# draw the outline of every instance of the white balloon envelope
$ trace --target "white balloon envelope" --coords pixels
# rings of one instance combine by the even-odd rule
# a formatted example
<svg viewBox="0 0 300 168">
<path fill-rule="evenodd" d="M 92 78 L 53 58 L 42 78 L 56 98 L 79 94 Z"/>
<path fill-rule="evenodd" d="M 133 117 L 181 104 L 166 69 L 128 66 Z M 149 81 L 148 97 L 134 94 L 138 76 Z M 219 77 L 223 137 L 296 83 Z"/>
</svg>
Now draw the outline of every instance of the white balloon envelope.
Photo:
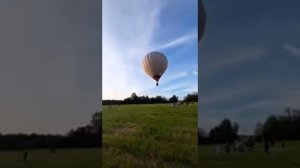
<svg viewBox="0 0 300 168">
<path fill-rule="evenodd" d="M 148 75 L 152 78 L 157 82 L 156 84 L 158 87 L 158 82 L 161 77 L 164 73 L 167 68 L 168 64 L 168 61 L 166 57 L 163 53 L 159 52 L 149 52 L 144 58 L 142 64 L 142 66 L 147 75 Z"/>
</svg>

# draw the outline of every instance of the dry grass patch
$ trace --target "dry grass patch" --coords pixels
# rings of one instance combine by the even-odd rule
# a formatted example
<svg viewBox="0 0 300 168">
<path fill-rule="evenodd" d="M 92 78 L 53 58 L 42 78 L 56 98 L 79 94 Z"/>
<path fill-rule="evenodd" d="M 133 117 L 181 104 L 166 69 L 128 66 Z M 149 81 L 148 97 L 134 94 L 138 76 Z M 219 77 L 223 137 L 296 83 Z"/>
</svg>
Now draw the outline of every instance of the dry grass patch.
<svg viewBox="0 0 300 168">
<path fill-rule="evenodd" d="M 114 136 L 123 136 L 136 134 L 138 131 L 138 126 L 135 124 L 131 123 L 128 123 L 124 124 L 124 127 L 116 128 L 112 129 L 111 132 L 112 132 Z"/>
</svg>

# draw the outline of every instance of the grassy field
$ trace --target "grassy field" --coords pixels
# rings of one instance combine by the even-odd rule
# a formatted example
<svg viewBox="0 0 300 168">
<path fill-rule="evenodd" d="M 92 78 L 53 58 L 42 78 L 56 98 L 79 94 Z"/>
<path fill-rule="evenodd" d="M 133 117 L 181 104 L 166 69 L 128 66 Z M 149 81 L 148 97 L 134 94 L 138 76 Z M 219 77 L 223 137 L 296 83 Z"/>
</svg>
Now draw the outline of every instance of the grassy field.
<svg viewBox="0 0 300 168">
<path fill-rule="evenodd" d="M 271 151 L 268 155 L 264 153 L 263 148 L 261 144 L 257 145 L 256 149 L 252 152 L 236 153 L 228 153 L 230 154 L 223 153 L 219 155 L 216 154 L 213 146 L 200 146 L 198 153 L 198 163 L 200 168 L 259 168 L 300 168 L 300 141 L 295 141 L 291 142 L 287 142 L 285 148 L 281 148 L 280 144 L 271 149 Z"/>
<path fill-rule="evenodd" d="M 71 149 L 63 150 L 58 149 L 54 155 L 48 150 L 32 150 L 28 151 L 29 155 L 28 156 L 28 160 L 25 162 L 23 162 L 23 151 L 0 151 L 0 167 L 3 168 L 97 168 L 101 167 L 101 149 L 97 148 L 93 149 Z"/>
<path fill-rule="evenodd" d="M 225 154 L 227 153 L 216 154 L 213 146 L 197 146 L 197 105 L 195 104 L 188 106 L 172 107 L 168 104 L 162 104 L 158 105 L 126 105 L 107 107 L 109 106 L 103 106 L 103 145 L 102 154 L 100 149 L 79 149 L 57 150 L 56 154 L 51 154 L 50 150 L 30 150 L 28 160 L 25 164 L 22 160 L 23 151 L 0 151 L 0 168 L 75 168 L 126 167 L 130 168 L 135 167 L 158 167 L 174 168 L 178 167 L 182 168 L 186 167 L 213 168 L 300 168 L 300 141 L 286 142 L 286 148 L 281 148 L 279 144 L 272 149 L 269 155 L 264 154 L 262 146 L 258 144 L 254 152 L 235 153 Z"/>
<path fill-rule="evenodd" d="M 168 104 L 144 105 L 130 105 L 112 106 L 112 109 L 107 106 L 103 106 L 103 167 L 166 167 L 170 168 L 181 167 L 196 167 L 197 161 L 197 105 L 195 103 L 189 106 L 173 107 Z"/>
</svg>

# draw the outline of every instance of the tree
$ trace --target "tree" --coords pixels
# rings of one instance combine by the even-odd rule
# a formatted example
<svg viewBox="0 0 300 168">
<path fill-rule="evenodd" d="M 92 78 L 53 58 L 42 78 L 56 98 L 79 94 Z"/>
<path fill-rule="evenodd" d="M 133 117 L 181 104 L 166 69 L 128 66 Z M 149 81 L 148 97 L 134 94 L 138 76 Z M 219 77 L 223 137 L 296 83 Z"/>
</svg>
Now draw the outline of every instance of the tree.
<svg viewBox="0 0 300 168">
<path fill-rule="evenodd" d="M 169 102 L 171 103 L 175 103 L 178 102 L 178 97 L 175 95 L 173 95 L 173 96 L 169 98 Z"/>
<path fill-rule="evenodd" d="M 196 92 L 194 92 L 190 94 L 186 94 L 188 95 L 184 97 L 184 101 L 187 102 L 197 102 L 198 100 L 198 93 Z"/>
<path fill-rule="evenodd" d="M 160 96 L 156 96 L 155 99 L 155 103 L 167 103 L 167 99 L 164 97 Z"/>
<path fill-rule="evenodd" d="M 279 132 L 280 128 L 280 123 L 277 117 L 275 116 L 270 116 L 264 124 L 264 138 L 267 138 L 265 139 L 274 141 L 280 139 L 280 136 L 281 132 Z"/>
<path fill-rule="evenodd" d="M 300 116 L 296 114 L 297 110 L 288 107 L 285 110 L 286 115 L 284 115 L 270 116 L 265 122 L 263 126 L 264 128 L 263 136 L 268 140 L 272 141 L 291 140 L 296 140 L 300 139 L 300 133 L 299 135 L 300 129 Z"/>
<path fill-rule="evenodd" d="M 217 126 L 210 131 L 209 135 L 211 139 L 215 142 L 221 143 L 225 143 L 227 142 L 231 143 L 238 138 L 238 131 L 239 127 L 237 123 L 230 123 L 232 122 L 228 119 L 223 119 L 219 126 Z"/>
<path fill-rule="evenodd" d="M 76 129 L 72 129 L 68 134 L 68 139 L 69 137 L 70 142 L 73 146 L 82 147 L 90 147 L 101 146 L 102 144 L 102 132 L 101 134 L 102 128 L 101 123 L 102 113 L 100 112 L 95 112 L 92 116 L 91 122 L 88 124 L 84 126 L 78 127 Z"/>
<path fill-rule="evenodd" d="M 92 126 L 93 130 L 92 132 L 95 133 L 101 133 L 102 121 L 101 122 L 102 113 L 100 112 L 96 112 L 92 115 L 92 119 L 90 125 Z"/>
<path fill-rule="evenodd" d="M 131 95 L 131 99 L 134 101 L 138 99 L 138 95 L 137 97 L 136 93 L 132 93 Z"/>
</svg>

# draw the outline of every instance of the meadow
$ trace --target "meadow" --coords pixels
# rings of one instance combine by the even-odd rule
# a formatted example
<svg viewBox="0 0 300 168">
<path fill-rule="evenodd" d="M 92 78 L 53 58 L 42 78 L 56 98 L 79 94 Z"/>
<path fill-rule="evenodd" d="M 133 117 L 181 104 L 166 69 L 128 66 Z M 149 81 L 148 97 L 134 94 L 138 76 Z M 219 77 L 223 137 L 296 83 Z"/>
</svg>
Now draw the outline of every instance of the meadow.
<svg viewBox="0 0 300 168">
<path fill-rule="evenodd" d="M 23 155 L 24 151 L 0 151 L 0 167 L 3 168 L 101 168 L 101 148 L 94 148 L 92 149 L 57 149 L 54 154 L 49 150 L 44 149 L 40 150 L 29 150 L 28 158 L 26 162 L 23 162 Z"/>
<path fill-rule="evenodd" d="M 218 155 L 217 155 L 215 151 L 214 146 L 200 146 L 198 153 L 198 163 L 200 168 L 259 168 L 300 168 L 300 141 L 293 141 L 289 142 L 286 142 L 286 147 L 282 148 L 279 143 L 272 148 L 269 154 L 265 154 L 263 150 L 264 150 L 262 144 L 258 144 L 254 151 L 241 153 L 237 152 L 228 154 L 224 152 Z"/>
<path fill-rule="evenodd" d="M 197 167 L 197 104 L 193 103 L 188 106 L 185 105 L 177 107 L 173 107 L 169 104 L 126 105 L 115 105 L 111 107 L 107 106 L 103 106 L 103 167 L 166 167 L 170 168 L 183 167 Z"/>
<path fill-rule="evenodd" d="M 69 168 L 118 167 L 122 168 L 141 167 L 145 168 L 150 167 L 182 168 L 186 167 L 213 168 L 279 168 L 300 168 L 300 141 L 294 141 L 286 142 L 286 147 L 282 148 L 279 143 L 272 149 L 269 155 L 265 154 L 261 144 L 256 145 L 255 151 L 240 153 L 237 152 L 228 154 L 223 152 L 217 156 L 213 145 L 197 146 L 197 106 L 195 102 L 194 104 L 187 106 L 173 107 L 169 104 L 135 105 L 125 105 L 103 106 L 103 144 L 102 153 L 100 148 L 84 149 L 57 149 L 56 153 L 52 154 L 50 150 L 46 149 L 42 150 L 29 150 L 28 161 L 22 162 L 23 151 L 0 151 L 0 167 L 7 168 Z"/>
</svg>

